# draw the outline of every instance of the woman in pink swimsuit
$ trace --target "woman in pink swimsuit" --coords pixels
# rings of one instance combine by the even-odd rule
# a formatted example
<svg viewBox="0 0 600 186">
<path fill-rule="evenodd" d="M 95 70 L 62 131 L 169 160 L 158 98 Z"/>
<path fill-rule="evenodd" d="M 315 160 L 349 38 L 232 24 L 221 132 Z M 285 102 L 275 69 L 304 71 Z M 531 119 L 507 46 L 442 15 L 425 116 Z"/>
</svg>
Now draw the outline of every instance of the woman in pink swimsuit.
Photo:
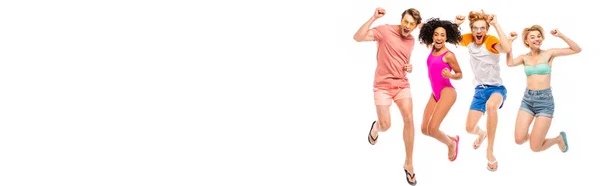
<svg viewBox="0 0 600 186">
<path fill-rule="evenodd" d="M 438 18 L 431 18 L 424 23 L 420 31 L 419 38 L 420 43 L 432 48 L 431 52 L 427 60 L 428 73 L 432 89 L 432 93 L 426 106 L 424 111 L 421 129 L 422 133 L 428 136 L 432 137 L 445 144 L 448 148 L 448 160 L 453 161 L 457 158 L 458 150 L 459 136 L 452 137 L 439 130 L 440 125 L 443 120 L 456 100 L 457 94 L 449 79 L 458 80 L 462 78 L 462 72 L 455 56 L 445 45 L 446 42 L 457 45 L 461 40 L 461 33 L 458 26 L 450 21 L 442 20 Z"/>
</svg>

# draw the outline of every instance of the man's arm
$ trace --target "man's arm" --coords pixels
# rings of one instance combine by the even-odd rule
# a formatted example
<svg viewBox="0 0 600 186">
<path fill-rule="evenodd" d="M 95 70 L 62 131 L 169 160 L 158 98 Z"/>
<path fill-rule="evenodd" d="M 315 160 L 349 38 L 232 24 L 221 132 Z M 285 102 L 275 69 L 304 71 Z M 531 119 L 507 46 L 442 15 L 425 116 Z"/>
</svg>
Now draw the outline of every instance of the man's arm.
<svg viewBox="0 0 600 186">
<path fill-rule="evenodd" d="M 507 53 L 511 51 L 512 49 L 512 45 L 506 35 L 502 29 L 500 25 L 497 21 L 496 15 L 489 15 L 490 24 L 494 27 L 498 34 L 499 40 L 500 40 L 498 44 L 494 45 L 494 47 L 498 52 L 503 53 Z"/>
<path fill-rule="evenodd" d="M 386 14 L 385 10 L 382 8 L 377 8 L 374 14 L 368 21 L 364 23 L 354 35 L 354 40 L 358 42 L 370 41 L 374 41 L 376 38 L 375 37 L 375 33 L 373 33 L 372 29 L 370 29 L 375 20 L 382 17 Z"/>
<path fill-rule="evenodd" d="M 455 19 L 454 23 L 460 27 L 460 26 L 465 20 L 465 16 L 459 15 L 458 14 L 455 18 Z"/>
<path fill-rule="evenodd" d="M 358 42 L 370 41 L 374 41 L 374 34 L 372 30 L 370 29 L 372 24 L 373 24 L 376 19 L 377 18 L 371 17 L 368 21 L 363 24 L 354 35 L 354 40 Z"/>
</svg>

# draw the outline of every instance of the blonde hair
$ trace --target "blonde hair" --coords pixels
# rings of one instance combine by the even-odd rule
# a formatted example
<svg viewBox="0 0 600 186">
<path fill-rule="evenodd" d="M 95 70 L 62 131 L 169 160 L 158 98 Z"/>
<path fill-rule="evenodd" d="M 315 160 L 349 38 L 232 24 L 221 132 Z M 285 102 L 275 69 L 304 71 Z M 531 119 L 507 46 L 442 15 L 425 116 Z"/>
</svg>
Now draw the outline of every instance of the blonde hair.
<svg viewBox="0 0 600 186">
<path fill-rule="evenodd" d="M 486 23 L 487 28 L 489 29 L 489 23 L 487 22 L 489 15 L 484 13 L 484 12 L 482 9 L 481 12 L 475 11 L 471 11 L 468 16 L 469 24 L 469 25 L 472 29 L 473 25 L 473 23 L 480 20 L 484 20 Z"/>
<path fill-rule="evenodd" d="M 529 33 L 530 33 L 534 31 L 538 31 L 541 35 L 543 40 L 544 38 L 545 40 L 544 32 L 543 28 L 539 25 L 534 25 L 530 27 L 524 29 L 522 35 L 523 43 L 528 49 L 529 47 L 529 46 L 526 42 Z"/>
</svg>

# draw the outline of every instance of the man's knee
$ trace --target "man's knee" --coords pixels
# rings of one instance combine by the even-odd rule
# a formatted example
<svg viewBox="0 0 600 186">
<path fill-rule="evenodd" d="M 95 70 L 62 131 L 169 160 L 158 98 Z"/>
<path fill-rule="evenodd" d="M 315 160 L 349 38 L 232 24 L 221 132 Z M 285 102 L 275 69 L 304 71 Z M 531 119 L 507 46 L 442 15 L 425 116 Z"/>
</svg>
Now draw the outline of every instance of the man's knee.
<svg viewBox="0 0 600 186">
<path fill-rule="evenodd" d="M 477 124 L 478 123 L 474 122 L 467 121 L 466 124 L 466 128 L 465 128 L 467 133 L 474 133 L 475 131 L 475 127 L 476 129 Z"/>
<path fill-rule="evenodd" d="M 486 105 L 486 111 L 489 112 L 496 112 L 500 105 L 500 103 L 494 102 L 487 102 Z"/>
<path fill-rule="evenodd" d="M 468 124 L 467 123 L 465 130 L 466 128 L 466 132 L 469 133 L 473 132 L 473 131 L 475 127 L 476 126 L 471 126 Z"/>
<path fill-rule="evenodd" d="M 380 128 L 379 127 L 379 131 L 384 132 L 388 130 L 391 126 L 391 122 L 390 121 L 380 120 L 382 121 L 378 121 L 378 124 Z"/>
<path fill-rule="evenodd" d="M 413 117 L 411 114 L 406 114 L 408 115 L 403 116 L 403 121 L 405 126 L 413 127 L 414 124 Z"/>
</svg>

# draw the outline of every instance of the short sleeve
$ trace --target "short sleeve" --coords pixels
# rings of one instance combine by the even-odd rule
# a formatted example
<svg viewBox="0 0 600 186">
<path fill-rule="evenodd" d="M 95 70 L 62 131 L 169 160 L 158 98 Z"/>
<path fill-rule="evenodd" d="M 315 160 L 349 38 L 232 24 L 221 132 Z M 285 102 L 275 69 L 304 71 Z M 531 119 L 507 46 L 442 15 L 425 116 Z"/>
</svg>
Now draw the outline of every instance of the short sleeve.
<svg viewBox="0 0 600 186">
<path fill-rule="evenodd" d="M 490 35 L 489 34 L 486 38 L 486 40 L 484 42 L 487 50 L 495 54 L 499 54 L 499 52 L 494 48 L 496 44 L 500 43 L 499 42 L 499 39 L 497 37 Z"/>
<path fill-rule="evenodd" d="M 467 34 L 463 34 L 461 40 L 460 44 L 461 46 L 465 46 L 465 47 L 469 45 L 472 41 L 473 43 L 473 37 L 471 33 Z"/>
<path fill-rule="evenodd" d="M 379 25 L 381 26 L 377 26 L 372 29 L 371 29 L 373 33 L 375 42 L 376 41 L 379 41 L 383 39 L 385 35 L 388 31 L 389 28 L 388 27 L 387 29 L 388 25 Z"/>
</svg>

